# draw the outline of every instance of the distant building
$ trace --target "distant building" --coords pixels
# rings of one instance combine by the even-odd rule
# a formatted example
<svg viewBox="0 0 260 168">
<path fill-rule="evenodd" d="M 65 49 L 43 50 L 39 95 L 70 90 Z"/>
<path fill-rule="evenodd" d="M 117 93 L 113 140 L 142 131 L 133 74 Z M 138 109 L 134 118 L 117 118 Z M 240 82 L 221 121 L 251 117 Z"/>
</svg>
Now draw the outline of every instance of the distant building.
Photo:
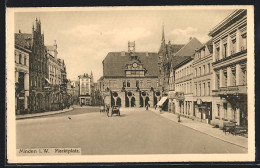
<svg viewBox="0 0 260 168">
<path fill-rule="evenodd" d="M 241 126 L 248 126 L 247 95 L 247 10 L 243 9 L 238 9 L 240 10 L 236 10 L 232 13 L 220 23 L 211 30 L 209 34 L 213 39 L 213 77 L 212 75 L 213 88 L 212 93 L 214 97 L 213 104 L 213 110 L 214 112 L 212 116 L 213 124 L 222 127 L 224 123 L 231 122 L 235 123 Z"/>
<path fill-rule="evenodd" d="M 91 75 L 85 74 L 78 76 L 79 80 L 79 99 L 80 105 L 92 105 L 92 95 L 94 90 L 93 75 L 91 71 Z"/>
<path fill-rule="evenodd" d="M 109 52 L 103 61 L 103 77 L 98 80 L 98 86 L 101 91 L 103 95 L 104 101 L 105 104 L 114 105 L 118 105 L 124 107 L 144 107 L 149 104 L 152 108 L 158 102 L 161 96 L 158 87 L 158 54 L 149 52 L 135 52 L 135 42 L 128 42 L 128 52 L 123 51 L 121 52 Z"/>
<path fill-rule="evenodd" d="M 48 73 L 48 83 L 51 85 L 48 87 L 46 87 L 50 93 L 49 96 L 50 105 L 49 109 L 54 110 L 58 109 L 60 105 L 60 103 L 66 104 L 68 101 L 68 96 L 66 92 L 67 87 L 66 86 L 68 81 L 66 78 L 66 66 L 64 60 L 58 58 L 57 44 L 55 39 L 54 45 L 50 46 L 45 46 L 45 52 L 47 57 Z"/>
<path fill-rule="evenodd" d="M 170 88 L 169 87 L 169 83 L 170 69 L 173 57 L 184 45 L 182 44 L 171 44 L 170 40 L 167 45 L 165 41 L 164 27 L 163 26 L 162 34 L 162 38 L 160 47 L 158 53 L 159 58 L 158 63 L 159 70 L 158 81 L 159 88 L 163 95 L 167 95 Z"/>
<path fill-rule="evenodd" d="M 67 90 L 68 94 L 72 95 L 71 96 L 71 103 L 77 105 L 79 105 L 79 81 L 69 81 L 67 85 Z"/>
</svg>

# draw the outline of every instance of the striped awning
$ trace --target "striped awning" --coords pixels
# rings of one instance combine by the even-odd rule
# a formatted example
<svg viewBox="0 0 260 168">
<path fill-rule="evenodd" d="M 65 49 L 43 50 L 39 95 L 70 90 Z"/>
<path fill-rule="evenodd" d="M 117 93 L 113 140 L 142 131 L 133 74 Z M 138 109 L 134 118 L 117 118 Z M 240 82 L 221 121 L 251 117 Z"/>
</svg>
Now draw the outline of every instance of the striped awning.
<svg viewBox="0 0 260 168">
<path fill-rule="evenodd" d="M 163 104 L 167 99 L 167 97 L 162 97 L 161 99 L 157 104 L 157 106 L 162 106 Z"/>
</svg>

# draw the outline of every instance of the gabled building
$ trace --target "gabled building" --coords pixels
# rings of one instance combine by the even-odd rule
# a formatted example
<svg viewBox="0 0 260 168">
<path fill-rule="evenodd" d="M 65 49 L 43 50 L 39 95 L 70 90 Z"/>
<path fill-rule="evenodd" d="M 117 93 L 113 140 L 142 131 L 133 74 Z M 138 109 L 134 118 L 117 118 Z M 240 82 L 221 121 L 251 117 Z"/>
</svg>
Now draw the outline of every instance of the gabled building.
<svg viewBox="0 0 260 168">
<path fill-rule="evenodd" d="M 45 111 L 48 106 L 47 102 L 49 102 L 46 98 L 48 99 L 48 96 L 46 97 L 47 92 L 45 91 L 44 87 L 47 82 L 46 79 L 48 79 L 48 75 L 47 58 L 45 53 L 44 38 L 44 34 L 41 33 L 41 21 L 36 19 L 35 23 L 35 27 L 33 24 L 32 30 L 32 34 L 26 33 L 21 33 L 21 30 L 19 33 L 15 33 L 15 45 L 16 45 L 31 51 L 29 55 L 29 89 L 29 93 L 30 93 L 29 97 L 28 112 L 43 111 Z"/>
<path fill-rule="evenodd" d="M 123 51 L 121 52 L 109 52 L 103 61 L 103 77 L 99 81 L 99 87 L 103 93 L 104 103 L 111 105 L 118 105 L 124 107 L 145 107 L 149 103 L 152 108 L 159 100 L 161 95 L 158 89 L 158 60 L 159 58 L 157 53 L 145 52 L 135 52 L 135 42 L 128 42 L 128 52 Z"/>
<path fill-rule="evenodd" d="M 79 101 L 81 106 L 84 105 L 91 105 L 93 104 L 92 100 L 94 92 L 94 90 L 93 75 L 91 71 L 91 75 L 89 75 L 85 73 L 82 75 L 78 76 L 79 80 Z"/>
<path fill-rule="evenodd" d="M 209 34 L 213 39 L 213 77 L 212 75 L 213 88 L 212 93 L 214 97 L 213 104 L 213 110 L 214 112 L 212 116 L 213 124 L 222 127 L 226 123 L 232 122 L 238 125 L 247 127 L 248 123 L 247 98 L 247 10 L 243 9 L 237 9 L 226 18 L 212 29 Z"/>
</svg>

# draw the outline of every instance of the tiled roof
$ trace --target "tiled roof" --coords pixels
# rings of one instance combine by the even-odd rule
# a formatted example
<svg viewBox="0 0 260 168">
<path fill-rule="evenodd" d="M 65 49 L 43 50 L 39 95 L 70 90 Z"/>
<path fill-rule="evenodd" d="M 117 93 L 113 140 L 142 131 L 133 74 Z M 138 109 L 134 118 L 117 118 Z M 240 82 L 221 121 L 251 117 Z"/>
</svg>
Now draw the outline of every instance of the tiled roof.
<svg viewBox="0 0 260 168">
<path fill-rule="evenodd" d="M 185 45 L 181 44 L 173 44 L 171 45 L 170 46 L 172 54 L 173 53 L 176 53 Z"/>
<path fill-rule="evenodd" d="M 193 57 L 189 56 L 183 56 L 182 62 L 180 58 L 180 62 L 176 63 L 175 66 L 173 66 L 174 71 L 175 70 L 185 64 L 193 60 Z"/>
<path fill-rule="evenodd" d="M 192 38 L 189 42 L 178 51 L 175 55 L 176 56 L 191 56 L 196 52 L 194 51 L 202 47 L 204 45 L 196 38 Z"/>
<path fill-rule="evenodd" d="M 207 42 L 206 43 L 205 45 L 208 47 L 210 53 L 213 53 L 213 40 L 211 39 Z"/>
<path fill-rule="evenodd" d="M 121 77 L 125 76 L 125 68 L 126 64 L 128 64 L 132 62 L 132 60 L 131 60 L 128 52 L 125 52 L 125 56 L 121 56 L 121 52 L 109 52 L 106 57 L 103 61 L 103 73 L 104 77 Z M 149 53 L 148 57 L 147 55 L 146 57 L 146 52 L 135 52 L 135 54 L 141 62 L 143 65 L 143 66 L 147 71 L 147 72 L 145 76 L 149 77 L 154 76 L 158 76 L 158 54 L 156 53 Z"/>
<path fill-rule="evenodd" d="M 32 34 L 24 33 L 15 33 L 15 45 L 17 45 L 21 47 L 23 47 L 29 49 L 31 48 L 32 44 Z"/>
<path fill-rule="evenodd" d="M 172 58 L 171 63 L 171 67 L 174 68 L 181 63 L 186 60 L 192 58 L 189 56 L 175 56 L 173 57 Z"/>
<path fill-rule="evenodd" d="M 198 49 L 199 50 L 203 49 L 206 45 L 209 50 L 210 54 L 213 53 L 213 41 L 211 38 L 210 40 L 206 42 L 203 46 Z"/>
</svg>

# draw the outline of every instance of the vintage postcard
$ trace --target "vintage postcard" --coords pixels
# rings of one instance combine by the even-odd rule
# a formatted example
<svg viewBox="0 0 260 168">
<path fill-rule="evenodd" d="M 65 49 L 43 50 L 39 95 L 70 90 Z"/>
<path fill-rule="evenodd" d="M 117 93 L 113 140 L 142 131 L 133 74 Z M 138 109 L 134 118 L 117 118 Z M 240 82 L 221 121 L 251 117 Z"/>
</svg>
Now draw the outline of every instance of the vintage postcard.
<svg viewBox="0 0 260 168">
<path fill-rule="evenodd" d="M 7 155 L 8 163 L 83 163 L 136 162 L 199 162 L 254 161 L 255 157 L 254 60 L 254 6 L 160 6 L 126 7 L 117 7 L 7 8 L 6 19 L 6 38 L 7 50 L 6 54 L 7 124 Z"/>
</svg>

